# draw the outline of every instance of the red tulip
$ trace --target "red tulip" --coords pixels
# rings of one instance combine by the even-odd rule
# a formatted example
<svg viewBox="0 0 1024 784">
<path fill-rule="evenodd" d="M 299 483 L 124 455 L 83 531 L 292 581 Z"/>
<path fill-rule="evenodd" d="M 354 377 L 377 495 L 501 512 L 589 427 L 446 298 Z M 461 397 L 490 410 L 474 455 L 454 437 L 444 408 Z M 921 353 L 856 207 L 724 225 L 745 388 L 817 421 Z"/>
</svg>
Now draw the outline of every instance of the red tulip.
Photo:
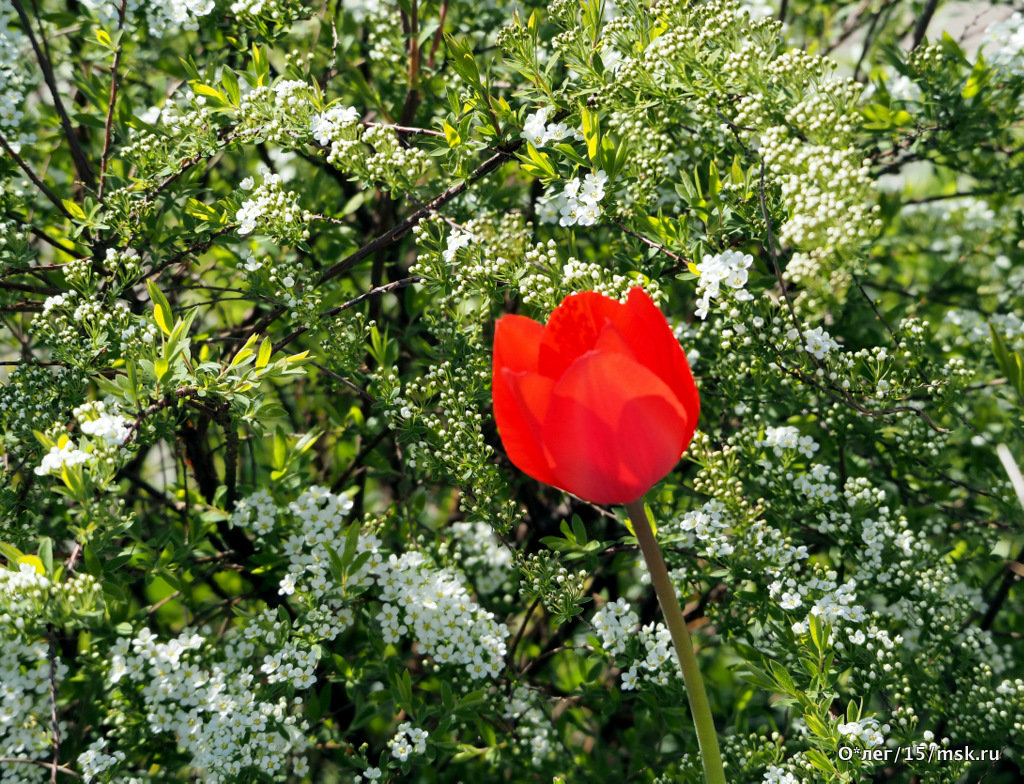
<svg viewBox="0 0 1024 784">
<path fill-rule="evenodd" d="M 693 437 L 699 414 L 699 396 L 686 357 L 665 318 L 641 287 L 633 288 L 624 304 L 593 291 L 570 295 L 554 310 L 546 326 L 522 316 L 508 315 L 498 320 L 495 333 L 492 386 L 494 411 L 500 436 L 510 460 L 529 476 L 601 505 L 635 502 L 672 469 Z"/>
</svg>

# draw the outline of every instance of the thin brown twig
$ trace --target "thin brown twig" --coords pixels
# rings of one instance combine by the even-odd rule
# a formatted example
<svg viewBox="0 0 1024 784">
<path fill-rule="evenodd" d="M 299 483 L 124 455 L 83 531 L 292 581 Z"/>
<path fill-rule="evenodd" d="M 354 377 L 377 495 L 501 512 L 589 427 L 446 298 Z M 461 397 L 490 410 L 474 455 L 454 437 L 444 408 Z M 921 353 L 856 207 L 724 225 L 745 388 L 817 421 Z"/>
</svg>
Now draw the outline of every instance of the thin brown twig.
<svg viewBox="0 0 1024 784">
<path fill-rule="evenodd" d="M 71 769 L 61 765 L 53 765 L 53 763 L 37 760 L 24 758 L 0 757 L 0 763 L 5 764 L 23 764 L 36 766 L 54 770 L 77 779 L 81 779 L 83 777 Z"/>
<path fill-rule="evenodd" d="M 4 135 L 0 132 L 0 145 L 4 150 L 48 200 L 68 218 L 74 221 L 74 218 L 54 192 L 46 185 L 35 174 L 19 154 L 12 149 Z"/>
<path fill-rule="evenodd" d="M 344 259 L 336 263 L 323 272 L 315 285 L 320 285 L 344 273 L 379 249 L 386 247 L 405 236 L 423 219 L 442 205 L 463 192 L 473 183 L 495 170 L 503 163 L 511 158 L 513 154 L 522 144 L 522 140 L 517 140 L 498 151 L 474 170 L 466 179 L 450 187 L 386 232 L 364 245 Z"/>
<path fill-rule="evenodd" d="M 127 0 L 121 0 L 118 15 L 118 39 L 114 55 L 114 59 L 111 69 L 111 84 L 109 100 L 104 130 L 104 143 L 101 157 L 99 181 L 97 195 L 97 199 L 102 203 L 112 136 L 113 119 L 119 83 L 118 72 L 122 49 L 121 40 L 125 19 Z"/>
<path fill-rule="evenodd" d="M 38 61 L 58 115 L 62 129 L 67 140 L 74 165 L 79 178 L 86 187 L 92 187 L 94 180 L 92 168 L 71 125 L 70 118 L 62 102 L 55 78 L 46 37 L 42 36 L 42 48 L 37 39 L 21 0 L 11 0 Z"/>
<path fill-rule="evenodd" d="M 436 30 L 427 61 L 428 68 L 433 69 L 435 65 L 435 59 L 436 53 L 443 38 L 445 21 L 448 9 L 449 0 L 442 0 L 439 13 L 439 21 L 437 30 Z"/>
</svg>

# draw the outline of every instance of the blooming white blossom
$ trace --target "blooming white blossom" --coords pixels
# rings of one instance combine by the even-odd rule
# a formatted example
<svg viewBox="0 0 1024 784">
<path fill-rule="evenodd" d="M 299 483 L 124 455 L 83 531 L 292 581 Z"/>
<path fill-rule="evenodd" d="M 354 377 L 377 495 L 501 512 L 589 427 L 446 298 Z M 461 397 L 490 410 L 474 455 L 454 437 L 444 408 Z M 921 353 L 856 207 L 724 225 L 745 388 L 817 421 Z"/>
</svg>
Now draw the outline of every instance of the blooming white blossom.
<svg viewBox="0 0 1024 784">
<path fill-rule="evenodd" d="M 410 722 L 402 722 L 398 727 L 396 733 L 387 743 L 390 752 L 398 761 L 405 762 L 411 754 L 423 754 L 426 749 L 426 740 L 429 734 L 424 730 L 413 727 Z"/>
<path fill-rule="evenodd" d="M 855 721 L 840 723 L 836 728 L 839 733 L 855 741 L 859 741 L 865 748 L 872 748 L 882 745 L 886 739 L 882 732 L 890 730 L 888 725 L 880 726 L 879 721 L 871 716 Z"/>
<path fill-rule="evenodd" d="M 454 230 L 448 237 L 446 248 L 443 252 L 443 257 L 446 263 L 453 264 L 457 251 L 470 245 L 474 238 L 470 233 L 459 230 Z"/>
<path fill-rule="evenodd" d="M 1024 16 L 1018 10 L 1004 20 L 991 24 L 986 28 L 982 41 L 983 52 L 988 63 L 1010 75 L 1024 75 Z"/>
<path fill-rule="evenodd" d="M 839 348 L 839 344 L 821 327 L 815 327 L 811 329 L 805 329 L 803 333 L 804 339 L 804 349 L 818 360 L 822 360 L 832 350 Z"/>
<path fill-rule="evenodd" d="M 131 434 L 131 421 L 127 418 L 115 413 L 111 413 L 106 410 L 106 404 L 101 401 L 97 401 L 84 404 L 74 409 L 73 414 L 79 422 L 79 428 L 82 433 L 103 439 L 108 446 L 122 446 Z"/>
<path fill-rule="evenodd" d="M 748 271 L 753 262 L 753 256 L 730 250 L 717 255 L 705 254 L 702 260 L 696 266 L 699 277 L 697 287 L 698 299 L 695 314 L 702 319 L 706 319 L 712 300 L 719 298 L 722 294 L 721 287 L 723 283 L 734 291 L 732 297 L 738 301 L 746 301 L 754 298 L 745 288 L 748 278 Z"/>
<path fill-rule="evenodd" d="M 772 764 L 763 775 L 763 780 L 765 784 L 800 784 L 800 780 L 795 777 L 792 773 L 787 771 L 783 768 Z"/>
<path fill-rule="evenodd" d="M 310 132 L 317 143 L 323 146 L 327 146 L 341 138 L 341 132 L 354 126 L 359 122 L 360 116 L 358 110 L 351 106 L 335 105 L 323 112 L 314 115 L 310 118 L 309 125 Z"/>
<path fill-rule="evenodd" d="M 544 223 L 558 223 L 563 226 L 579 225 L 584 226 L 594 225 L 599 219 L 602 213 L 599 202 L 604 198 L 608 175 L 606 171 L 588 172 L 583 179 L 572 179 L 566 182 L 561 192 L 551 192 L 537 200 L 537 216 Z"/>
<path fill-rule="evenodd" d="M 74 443 L 69 440 L 60 447 L 53 446 L 43 458 L 39 466 L 34 469 L 34 473 L 41 476 L 58 472 L 65 467 L 71 467 L 88 461 L 91 455 L 74 447 Z"/>
<path fill-rule="evenodd" d="M 541 107 L 526 118 L 522 132 L 522 137 L 536 147 L 541 146 L 553 141 L 557 141 L 571 134 L 570 129 L 563 123 L 556 123 L 548 124 L 548 118 L 551 112 L 551 107 Z"/>
<path fill-rule="evenodd" d="M 797 450 L 806 457 L 811 457 L 820 448 L 816 441 L 810 436 L 802 436 L 797 428 L 793 426 L 782 426 L 780 427 L 770 427 L 766 429 L 764 437 L 755 442 L 758 447 L 771 447 L 777 457 L 781 457 L 788 450 Z"/>
</svg>

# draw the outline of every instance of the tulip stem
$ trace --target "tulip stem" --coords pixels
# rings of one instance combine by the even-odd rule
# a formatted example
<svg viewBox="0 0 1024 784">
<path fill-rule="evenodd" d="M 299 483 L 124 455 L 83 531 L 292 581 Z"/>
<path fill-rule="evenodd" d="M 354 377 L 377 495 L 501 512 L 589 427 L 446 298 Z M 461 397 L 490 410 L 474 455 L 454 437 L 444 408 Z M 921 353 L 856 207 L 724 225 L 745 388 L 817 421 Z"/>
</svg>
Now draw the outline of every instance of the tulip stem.
<svg viewBox="0 0 1024 784">
<path fill-rule="evenodd" d="M 639 500 L 626 504 L 636 537 L 645 560 L 680 663 L 689 703 L 697 733 L 700 751 L 707 784 L 725 784 L 726 780 L 713 718 L 707 696 L 683 613 L 661 552 L 649 523 L 643 501 Z"/>
</svg>

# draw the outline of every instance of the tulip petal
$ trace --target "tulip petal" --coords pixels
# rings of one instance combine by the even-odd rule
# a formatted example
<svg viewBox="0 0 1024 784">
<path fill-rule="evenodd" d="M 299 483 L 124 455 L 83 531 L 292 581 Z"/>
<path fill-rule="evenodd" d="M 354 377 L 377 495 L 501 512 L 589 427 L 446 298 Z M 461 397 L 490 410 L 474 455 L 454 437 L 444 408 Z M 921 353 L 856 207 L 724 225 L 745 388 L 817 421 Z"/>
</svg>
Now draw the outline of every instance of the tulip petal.
<svg viewBox="0 0 1024 784">
<path fill-rule="evenodd" d="M 553 464 L 554 484 L 584 499 L 603 504 L 624 503 L 636 500 L 668 473 L 678 461 L 693 429 L 690 418 L 670 388 L 659 377 L 636 361 L 622 354 L 592 351 L 578 359 L 555 385 L 543 429 L 543 441 Z"/>
<path fill-rule="evenodd" d="M 506 315 L 497 321 L 495 328 L 493 360 L 493 367 L 507 368 L 515 372 L 526 371 L 536 372 L 538 368 L 538 354 L 544 331 L 544 326 L 527 317 L 516 315 Z"/>
<path fill-rule="evenodd" d="M 494 414 L 500 437 L 506 453 L 512 463 L 525 473 L 546 484 L 556 484 L 551 463 L 543 448 L 543 425 L 550 407 L 554 382 L 550 379 L 535 373 L 524 372 L 516 373 L 507 369 L 496 370 L 493 381 Z"/>
<path fill-rule="evenodd" d="M 629 293 L 627 301 L 623 309 L 615 314 L 614 321 L 639 363 L 659 376 L 672 390 L 682 406 L 688 412 L 689 427 L 686 438 L 688 444 L 697 425 L 700 405 L 698 391 L 684 351 L 674 334 L 666 318 L 642 288 L 634 287 Z"/>
<path fill-rule="evenodd" d="M 499 320 L 496 325 L 493 358 L 492 391 L 495 421 L 507 455 L 518 468 L 538 480 L 550 484 L 552 480 L 551 468 L 542 448 L 542 426 L 549 406 L 553 381 L 536 374 L 537 358 L 543 327 L 530 319 L 515 315 L 508 315 Z"/>
<path fill-rule="evenodd" d="M 540 344 L 538 363 L 539 372 L 553 379 L 559 379 L 570 365 L 585 353 L 593 349 L 607 323 L 614 320 L 619 311 L 624 311 L 624 305 L 592 290 L 569 295 L 553 312 L 545 328 Z"/>
</svg>

